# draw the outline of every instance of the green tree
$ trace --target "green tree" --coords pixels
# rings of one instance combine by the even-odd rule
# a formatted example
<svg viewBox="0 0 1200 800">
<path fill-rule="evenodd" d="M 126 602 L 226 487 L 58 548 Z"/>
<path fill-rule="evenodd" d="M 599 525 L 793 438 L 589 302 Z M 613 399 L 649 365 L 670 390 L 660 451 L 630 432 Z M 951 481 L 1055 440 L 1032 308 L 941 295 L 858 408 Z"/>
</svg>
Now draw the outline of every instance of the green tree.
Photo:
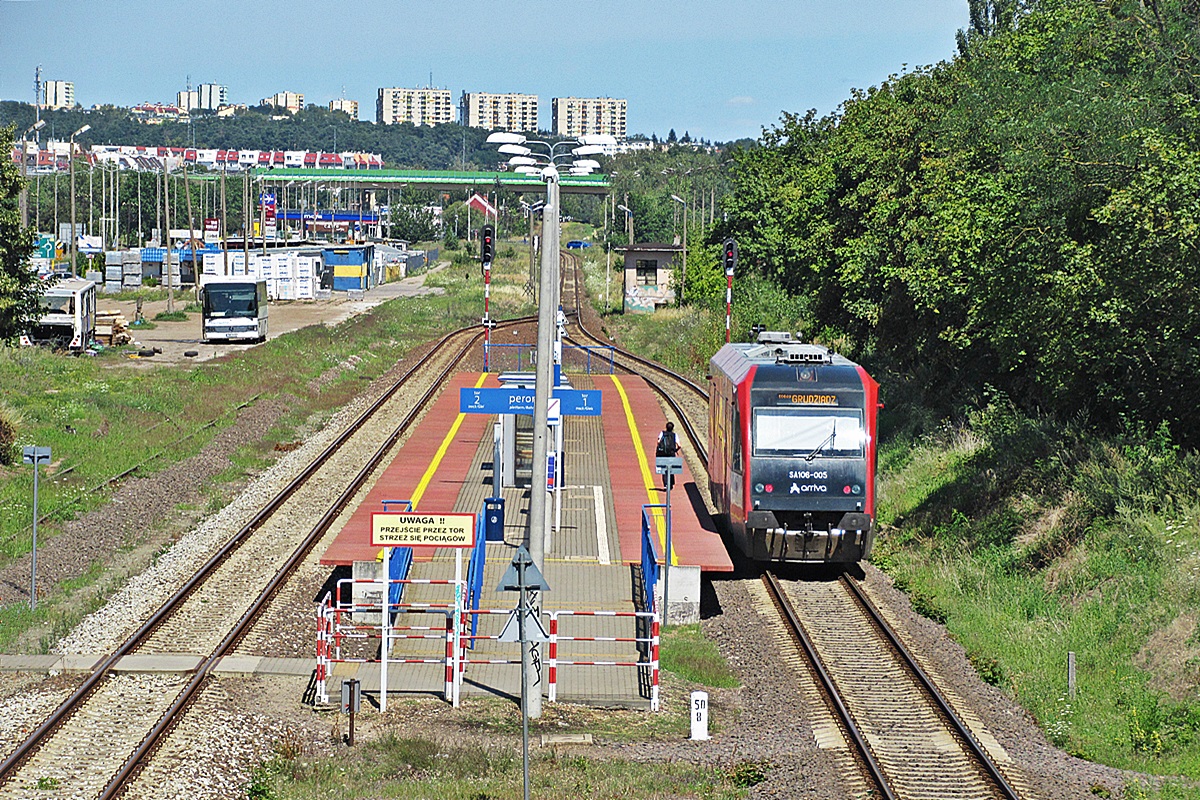
<svg viewBox="0 0 1200 800">
<path fill-rule="evenodd" d="M 830 117 L 787 115 L 762 137 L 761 147 L 735 151 L 734 190 L 724 205 L 729 214 L 709 241 L 736 236 L 743 264 L 809 300 L 814 329 L 874 362 L 892 386 L 908 384 L 927 405 L 945 410 L 977 402 L 988 385 L 1004 390 L 1022 406 L 1117 429 L 1129 418 L 1167 424 L 1187 442 L 1200 443 L 1200 414 L 1188 398 L 1200 395 L 1200 326 L 1193 322 L 1200 220 L 1194 208 L 1200 159 L 1200 96 L 1193 73 L 1200 45 L 1193 7 L 1183 0 L 1098 3 L 1087 0 L 975 3 L 968 54 L 942 64 L 897 76 L 872 89 L 856 92 Z"/>
<path fill-rule="evenodd" d="M 29 260 L 34 248 L 34 237 L 32 231 L 21 226 L 19 210 L 19 198 L 23 183 L 17 167 L 8 157 L 0 160 L 0 341 L 11 341 L 26 330 L 37 319 L 40 293 L 40 284 L 34 272 L 30 269 Z M 15 130 L 12 126 L 0 129 L 0 153 L 12 153 Z"/>
</svg>

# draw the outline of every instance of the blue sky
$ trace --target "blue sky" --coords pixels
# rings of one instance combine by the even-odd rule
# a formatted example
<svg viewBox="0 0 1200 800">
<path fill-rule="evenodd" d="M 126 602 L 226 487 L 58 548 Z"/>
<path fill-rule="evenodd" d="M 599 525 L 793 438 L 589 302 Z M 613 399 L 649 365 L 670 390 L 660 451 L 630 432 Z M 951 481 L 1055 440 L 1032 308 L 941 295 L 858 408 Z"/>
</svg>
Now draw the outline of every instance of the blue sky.
<svg viewBox="0 0 1200 800">
<path fill-rule="evenodd" d="M 342 95 L 360 102 L 360 118 L 372 121 L 378 87 L 429 85 L 450 89 L 456 102 L 461 91 L 528 92 L 540 95 L 542 127 L 550 126 L 550 99 L 555 96 L 627 97 L 629 132 L 664 135 L 671 129 L 718 141 L 758 136 L 763 126 L 778 122 L 781 112 L 832 111 L 855 88 L 866 88 L 901 70 L 952 58 L 955 32 L 967 24 L 967 0 L 695 0 L 687 3 L 676 0 L 459 0 L 455 1 L 361 0 L 354 2 L 193 0 L 0 0 L 0 99 L 32 101 L 34 68 L 41 63 L 44 78 L 73 80 L 80 104 L 172 101 L 189 80 L 227 84 L 232 102 L 253 104 L 278 91 L 304 92 L 307 103 L 324 103 Z"/>
</svg>

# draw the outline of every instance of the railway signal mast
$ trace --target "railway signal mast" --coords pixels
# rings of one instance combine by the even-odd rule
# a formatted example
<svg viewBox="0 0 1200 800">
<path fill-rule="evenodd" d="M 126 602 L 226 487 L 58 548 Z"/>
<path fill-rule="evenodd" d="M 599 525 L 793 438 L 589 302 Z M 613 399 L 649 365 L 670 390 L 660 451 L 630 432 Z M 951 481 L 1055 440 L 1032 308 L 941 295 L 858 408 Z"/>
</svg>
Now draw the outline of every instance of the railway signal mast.
<svg viewBox="0 0 1200 800">
<path fill-rule="evenodd" d="M 490 317 L 490 282 L 491 268 L 494 257 L 494 246 L 495 228 L 491 223 L 483 226 L 481 237 L 481 260 L 484 277 L 485 301 L 484 315 L 482 320 L 485 330 L 484 359 L 484 372 L 489 372 L 490 333 L 494 324 Z"/>
</svg>

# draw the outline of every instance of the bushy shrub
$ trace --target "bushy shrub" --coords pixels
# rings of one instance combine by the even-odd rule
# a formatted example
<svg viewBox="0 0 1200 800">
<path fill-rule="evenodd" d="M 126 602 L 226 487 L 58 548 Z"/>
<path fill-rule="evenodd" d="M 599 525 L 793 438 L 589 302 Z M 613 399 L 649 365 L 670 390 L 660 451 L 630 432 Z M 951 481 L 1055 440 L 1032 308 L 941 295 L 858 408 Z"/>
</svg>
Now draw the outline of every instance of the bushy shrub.
<svg viewBox="0 0 1200 800">
<path fill-rule="evenodd" d="M 0 465 L 11 465 L 17 462 L 19 451 L 17 445 L 17 439 L 21 424 L 21 419 L 19 414 L 15 409 L 0 403 Z"/>
</svg>

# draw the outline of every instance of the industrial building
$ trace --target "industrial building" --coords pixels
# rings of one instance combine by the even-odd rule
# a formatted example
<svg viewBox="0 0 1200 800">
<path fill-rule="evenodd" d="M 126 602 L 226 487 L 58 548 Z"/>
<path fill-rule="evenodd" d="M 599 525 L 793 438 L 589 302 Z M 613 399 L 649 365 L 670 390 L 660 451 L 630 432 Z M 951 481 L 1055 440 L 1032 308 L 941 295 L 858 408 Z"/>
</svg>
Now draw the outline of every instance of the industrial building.
<svg viewBox="0 0 1200 800">
<path fill-rule="evenodd" d="M 436 125 L 454 122 L 454 110 L 450 89 L 418 88 L 379 88 L 377 100 L 376 123 L 388 124 L 410 123 L 414 125 Z"/>
</svg>

